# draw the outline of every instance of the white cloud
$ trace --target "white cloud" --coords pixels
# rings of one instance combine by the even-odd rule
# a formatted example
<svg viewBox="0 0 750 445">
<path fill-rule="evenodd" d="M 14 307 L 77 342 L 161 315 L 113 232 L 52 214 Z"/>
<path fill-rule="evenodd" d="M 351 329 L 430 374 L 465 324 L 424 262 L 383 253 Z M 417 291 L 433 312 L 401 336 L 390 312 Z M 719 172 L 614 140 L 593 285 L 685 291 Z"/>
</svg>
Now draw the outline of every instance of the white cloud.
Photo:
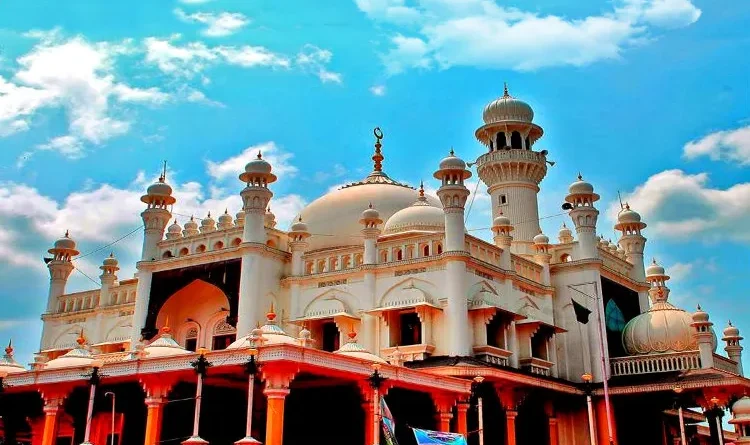
<svg viewBox="0 0 750 445">
<path fill-rule="evenodd" d="M 687 263 L 683 263 L 677 262 L 666 268 L 667 272 L 673 280 L 680 281 L 689 276 L 692 272 L 694 268 L 695 264 L 691 262 Z"/>
<path fill-rule="evenodd" d="M 373 95 L 378 96 L 384 96 L 386 93 L 386 86 L 384 85 L 372 85 L 374 86 L 370 87 L 370 91 Z"/>
<path fill-rule="evenodd" d="M 750 183 L 738 183 L 726 189 L 711 188 L 708 173 L 689 174 L 677 169 L 660 172 L 650 177 L 633 191 L 623 195 L 623 200 L 628 201 L 632 209 L 638 211 L 648 225 L 647 232 L 668 239 L 714 242 L 728 240 L 750 243 Z M 609 213 L 614 221 L 620 206 L 616 201 L 609 206 Z"/>
<path fill-rule="evenodd" d="M 274 142 L 271 141 L 248 147 L 239 154 L 220 162 L 206 161 L 206 165 L 207 173 L 215 180 L 223 181 L 229 178 L 236 179 L 244 170 L 246 164 L 257 157 L 258 153 L 261 152 L 263 159 L 270 163 L 273 169 L 273 173 L 281 179 L 285 176 L 294 176 L 298 171 L 296 167 L 290 163 L 293 154 L 280 150 Z"/>
<path fill-rule="evenodd" d="M 304 70 L 309 71 L 318 76 L 323 83 L 331 82 L 340 84 L 342 81 L 342 77 L 340 73 L 332 72 L 325 67 L 330 63 L 333 55 L 331 51 L 323 49 L 313 45 L 308 44 L 303 47 L 296 57 L 296 64 Z"/>
<path fill-rule="evenodd" d="M 169 38 L 165 39 L 153 37 L 149 37 L 144 40 L 145 50 L 145 61 L 158 67 L 160 71 L 177 76 L 189 78 L 196 74 L 201 72 L 211 63 L 217 60 L 218 56 L 213 49 L 209 49 L 203 42 L 193 42 L 180 46 L 172 43 L 180 39 L 180 35 L 175 35 Z"/>
<path fill-rule="evenodd" d="M 686 26 L 697 21 L 701 12 L 688 0 L 624 0 L 612 11 L 580 18 L 569 18 L 501 6 L 494 0 L 416 0 L 407 6 L 405 0 L 355 0 L 358 7 L 371 19 L 393 25 L 397 31 L 391 38 L 391 48 L 381 57 L 389 74 L 396 74 L 410 68 L 468 66 L 526 71 L 547 67 L 569 65 L 580 66 L 603 60 L 619 58 L 623 49 L 645 42 L 656 28 L 672 28 Z"/>
<path fill-rule="evenodd" d="M 683 148 L 683 154 L 686 159 L 694 159 L 703 156 L 707 156 L 712 160 L 723 160 L 737 162 L 745 166 L 750 164 L 750 125 L 733 130 L 719 131 L 709 134 L 698 140 L 688 142 Z"/>
<path fill-rule="evenodd" d="M 39 145 L 36 147 L 40 150 L 49 150 L 58 152 L 66 157 L 73 159 L 82 157 L 84 152 L 82 143 L 79 139 L 73 136 L 68 135 L 62 136 L 51 139 L 48 143 Z"/>
<path fill-rule="evenodd" d="M 263 47 L 246 45 L 241 47 L 229 47 L 225 46 L 216 48 L 215 51 L 224 58 L 227 63 L 244 67 L 269 66 L 286 68 L 291 65 L 287 57 L 274 53 Z"/>
<path fill-rule="evenodd" d="M 218 14 L 202 12 L 198 12 L 190 14 L 185 13 L 182 9 L 178 8 L 174 10 L 175 15 L 181 20 L 190 23 L 199 23 L 207 26 L 202 32 L 203 35 L 210 37 L 221 37 L 230 35 L 238 31 L 243 27 L 250 23 L 249 19 L 241 13 L 236 13 L 222 12 Z"/>
</svg>

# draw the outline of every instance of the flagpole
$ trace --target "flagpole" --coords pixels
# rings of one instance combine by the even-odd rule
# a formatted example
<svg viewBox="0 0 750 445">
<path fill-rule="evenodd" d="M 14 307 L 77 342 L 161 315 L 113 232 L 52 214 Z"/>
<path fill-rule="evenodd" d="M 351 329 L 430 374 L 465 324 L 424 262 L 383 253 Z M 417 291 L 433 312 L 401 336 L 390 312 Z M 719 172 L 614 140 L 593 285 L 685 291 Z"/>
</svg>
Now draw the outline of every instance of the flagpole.
<svg viewBox="0 0 750 445">
<path fill-rule="evenodd" d="M 594 300 L 596 308 L 599 334 L 599 342 L 601 362 L 601 368 L 605 403 L 605 407 L 607 422 L 609 445 L 614 445 L 613 431 L 610 400 L 609 396 L 608 377 L 604 344 L 604 328 L 602 321 L 601 312 L 599 302 L 599 296 L 598 283 L 594 281 L 595 282 L 580 283 L 579 285 L 589 284 L 593 284 L 596 296 L 593 297 L 590 295 L 577 289 L 572 285 L 568 285 L 568 287 Z"/>
</svg>

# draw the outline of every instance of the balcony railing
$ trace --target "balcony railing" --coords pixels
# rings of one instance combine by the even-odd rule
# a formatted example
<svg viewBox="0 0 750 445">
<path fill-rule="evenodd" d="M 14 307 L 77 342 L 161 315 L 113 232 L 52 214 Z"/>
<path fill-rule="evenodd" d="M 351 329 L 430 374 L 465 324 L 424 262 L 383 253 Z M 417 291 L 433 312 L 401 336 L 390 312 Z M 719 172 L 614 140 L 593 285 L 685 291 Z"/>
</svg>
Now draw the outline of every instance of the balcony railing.
<svg viewBox="0 0 750 445">
<path fill-rule="evenodd" d="M 691 352 L 657 354 L 653 355 L 614 358 L 610 359 L 612 376 L 618 376 L 680 371 L 684 371 L 701 368 L 700 356 L 698 351 L 689 351 Z"/>
<path fill-rule="evenodd" d="M 494 365 L 507 366 L 509 365 L 509 359 L 512 355 L 512 352 L 507 350 L 491 346 L 486 345 L 482 346 L 474 346 L 473 351 L 476 358 Z"/>
<path fill-rule="evenodd" d="M 385 348 L 381 350 L 381 356 L 386 357 L 391 357 L 395 354 L 397 348 L 401 355 L 401 359 L 403 362 L 416 361 L 420 361 L 425 359 L 431 355 L 435 351 L 435 346 L 430 344 L 416 344 L 414 345 L 410 345 Z"/>
<path fill-rule="evenodd" d="M 554 363 L 539 358 L 533 357 L 529 358 L 523 358 L 519 360 L 519 367 L 530 372 L 530 373 L 545 376 L 551 376 L 551 369 Z"/>
<path fill-rule="evenodd" d="M 714 368 L 727 372 L 735 374 L 738 374 L 738 367 L 736 362 L 732 360 L 714 353 L 713 358 L 714 364 Z"/>
</svg>

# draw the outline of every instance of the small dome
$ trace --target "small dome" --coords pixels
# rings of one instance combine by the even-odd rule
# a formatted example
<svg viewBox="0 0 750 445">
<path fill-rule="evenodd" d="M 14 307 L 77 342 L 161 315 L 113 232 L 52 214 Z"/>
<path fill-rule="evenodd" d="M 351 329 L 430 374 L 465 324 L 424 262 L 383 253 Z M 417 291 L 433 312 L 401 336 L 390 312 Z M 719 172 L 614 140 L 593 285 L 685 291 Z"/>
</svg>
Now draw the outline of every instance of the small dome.
<svg viewBox="0 0 750 445">
<path fill-rule="evenodd" d="M 245 167 L 245 173 L 258 174 L 256 173 L 265 174 L 270 174 L 272 170 L 271 166 L 268 162 L 263 159 L 261 153 L 259 152 L 256 159 L 251 160 Z"/>
<path fill-rule="evenodd" d="M 5 373 L 9 374 L 18 373 L 26 371 L 26 369 L 20 364 L 16 362 L 13 356 L 13 351 L 12 342 L 9 342 L 8 347 L 5 348 L 5 355 L 0 358 L 0 373 Z"/>
<path fill-rule="evenodd" d="M 617 254 L 616 253 L 618 249 L 618 246 L 615 244 L 610 240 L 609 241 L 608 248 L 610 252 Z"/>
<path fill-rule="evenodd" d="M 730 424 L 743 423 L 750 423 L 750 397 L 744 396 L 741 398 L 732 405 L 731 410 L 733 415 L 733 419 L 729 421 Z"/>
<path fill-rule="evenodd" d="M 86 340 L 81 332 L 81 334 L 77 340 L 78 346 L 65 354 L 46 363 L 44 367 L 44 370 L 77 367 L 92 366 L 95 360 L 88 348 L 86 348 Z"/>
<path fill-rule="evenodd" d="M 198 223 L 195 221 L 193 216 L 191 216 L 189 220 L 185 223 L 183 233 L 184 236 L 189 236 L 194 235 L 199 233 L 198 227 Z"/>
<path fill-rule="evenodd" d="M 380 216 L 379 212 L 375 209 L 371 203 L 370 203 L 368 208 L 362 212 L 362 220 L 377 220 L 381 217 Z"/>
<path fill-rule="evenodd" d="M 493 219 L 493 225 L 494 227 L 503 226 L 511 226 L 511 222 L 510 219 L 501 212 L 500 215 Z"/>
<path fill-rule="evenodd" d="M 218 219 L 218 224 L 221 229 L 223 229 L 228 228 L 233 226 L 233 220 L 232 216 L 228 213 L 228 209 L 225 209 L 225 212 Z"/>
<path fill-rule="evenodd" d="M 723 340 L 725 341 L 728 339 L 740 337 L 740 330 L 729 321 L 727 326 L 723 331 Z"/>
<path fill-rule="evenodd" d="M 692 321 L 696 323 L 708 323 L 710 318 L 708 313 L 702 310 L 701 306 L 699 304 L 697 307 L 696 313 L 695 311 L 692 315 Z"/>
<path fill-rule="evenodd" d="M 245 214 L 246 213 L 242 210 L 241 210 L 235 214 L 235 226 L 236 224 L 239 228 L 240 227 L 244 226 Z"/>
<path fill-rule="evenodd" d="M 641 218 L 640 214 L 630 209 L 629 204 L 626 203 L 624 208 L 618 213 L 618 223 L 624 224 L 629 223 L 637 223 L 641 222 Z"/>
<path fill-rule="evenodd" d="M 569 187 L 569 194 L 573 195 L 588 194 L 593 194 L 595 188 L 591 184 L 583 180 L 583 177 L 579 174 L 577 181 L 573 182 Z"/>
<path fill-rule="evenodd" d="M 168 234 L 181 235 L 182 229 L 182 228 L 178 223 L 176 219 L 173 224 L 172 224 L 168 227 L 167 232 Z"/>
<path fill-rule="evenodd" d="M 665 274 L 665 268 L 656 263 L 655 258 L 653 261 L 652 259 L 652 264 L 647 268 L 646 269 L 646 276 L 664 276 Z"/>
<path fill-rule="evenodd" d="M 106 266 L 110 266 L 114 267 L 118 266 L 118 261 L 114 256 L 112 252 L 108 257 L 103 260 L 103 265 Z"/>
<path fill-rule="evenodd" d="M 693 319 L 689 313 L 672 305 L 666 301 L 660 301 L 653 304 L 649 311 L 639 315 L 629 321 L 623 330 L 622 336 L 623 346 L 628 354 L 633 355 L 659 354 L 661 353 L 690 351 L 698 349 L 697 341 L 692 334 L 694 330 L 691 326 Z"/>
<path fill-rule="evenodd" d="M 69 236 L 69 232 L 67 230 L 63 237 L 54 242 L 54 249 L 76 250 L 76 244 L 74 240 Z"/>
<path fill-rule="evenodd" d="M 435 232 L 442 232 L 445 228 L 445 214 L 443 209 L 431 205 L 427 200 L 425 195 L 423 186 L 420 186 L 419 196 L 412 206 L 408 207 L 397 212 L 386 221 L 383 230 L 384 234 L 402 233 L 412 231 Z"/>
<path fill-rule="evenodd" d="M 157 196 L 162 197 L 167 196 L 171 196 L 173 191 L 171 187 L 162 179 L 160 177 L 160 180 L 154 183 L 147 188 L 147 195 L 152 196 Z"/>
<path fill-rule="evenodd" d="M 380 357 L 371 353 L 368 351 L 356 341 L 356 333 L 352 332 L 348 334 L 349 341 L 334 353 L 335 354 L 343 355 L 360 359 L 372 362 L 387 363 L 387 361 Z"/>
<path fill-rule="evenodd" d="M 298 340 L 288 334 L 276 324 L 276 314 L 272 305 L 270 310 L 266 315 L 267 319 L 266 324 L 260 327 L 261 342 L 265 346 L 280 344 L 286 344 L 299 345 Z M 227 349 L 234 349 L 250 347 L 252 334 L 238 339 L 227 347 Z"/>
<path fill-rule="evenodd" d="M 483 120 L 485 124 L 489 124 L 507 121 L 515 121 L 529 123 L 533 122 L 534 113 L 531 107 L 526 103 L 509 95 L 506 84 L 503 96 L 489 103 L 485 108 L 483 112 Z"/>
<path fill-rule="evenodd" d="M 466 163 L 460 158 L 455 155 L 453 149 L 451 149 L 449 156 L 442 159 L 439 165 L 439 170 L 466 170 Z"/>
<path fill-rule="evenodd" d="M 201 220 L 201 232 L 207 232 L 214 231 L 216 226 L 216 221 L 211 217 L 211 213 L 209 212 L 208 211 L 207 217 Z"/>
<path fill-rule="evenodd" d="M 266 212 L 264 215 L 264 225 L 271 228 L 274 228 L 276 224 L 275 215 L 271 210 L 269 206 Z"/>
<path fill-rule="evenodd" d="M 290 232 L 292 232 L 309 233 L 309 229 L 307 223 L 303 222 L 301 216 L 300 216 L 297 221 L 292 224 L 290 228 Z"/>
<path fill-rule="evenodd" d="M 171 329 L 165 325 L 161 330 L 161 335 L 144 348 L 145 358 L 155 358 L 191 354 L 191 352 L 185 349 L 174 340 L 171 335 Z"/>
<path fill-rule="evenodd" d="M 533 242 L 538 245 L 550 244 L 549 243 L 549 238 L 545 235 L 542 233 L 540 233 L 533 238 Z"/>
<path fill-rule="evenodd" d="M 566 226 L 564 222 L 562 226 L 559 230 L 558 235 L 561 238 L 568 237 L 572 237 L 572 233 L 571 229 Z"/>
</svg>

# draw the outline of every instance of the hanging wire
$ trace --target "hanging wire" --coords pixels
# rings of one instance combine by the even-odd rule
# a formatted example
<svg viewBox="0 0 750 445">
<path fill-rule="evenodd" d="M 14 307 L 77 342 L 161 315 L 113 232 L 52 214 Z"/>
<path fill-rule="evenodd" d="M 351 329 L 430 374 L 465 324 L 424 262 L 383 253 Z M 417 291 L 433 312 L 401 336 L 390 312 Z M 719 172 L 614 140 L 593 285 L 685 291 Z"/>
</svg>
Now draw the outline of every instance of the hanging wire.
<svg viewBox="0 0 750 445">
<path fill-rule="evenodd" d="M 98 252 L 117 243 L 130 236 L 144 227 L 145 226 L 141 225 L 126 234 L 115 240 L 111 242 L 93 250 L 72 259 L 75 260 L 81 259 Z"/>
<path fill-rule="evenodd" d="M 472 198 L 470 202 L 470 204 L 465 216 L 465 220 L 464 222 L 465 224 L 468 220 L 469 216 L 472 209 L 473 203 L 474 202 L 479 185 L 480 180 L 477 180 L 475 188 L 473 193 L 472 194 Z"/>
<path fill-rule="evenodd" d="M 79 268 L 78 267 L 74 265 L 74 269 L 87 278 L 91 281 L 98 286 L 102 285 L 101 284 L 101 283 L 93 279 Z"/>
</svg>

